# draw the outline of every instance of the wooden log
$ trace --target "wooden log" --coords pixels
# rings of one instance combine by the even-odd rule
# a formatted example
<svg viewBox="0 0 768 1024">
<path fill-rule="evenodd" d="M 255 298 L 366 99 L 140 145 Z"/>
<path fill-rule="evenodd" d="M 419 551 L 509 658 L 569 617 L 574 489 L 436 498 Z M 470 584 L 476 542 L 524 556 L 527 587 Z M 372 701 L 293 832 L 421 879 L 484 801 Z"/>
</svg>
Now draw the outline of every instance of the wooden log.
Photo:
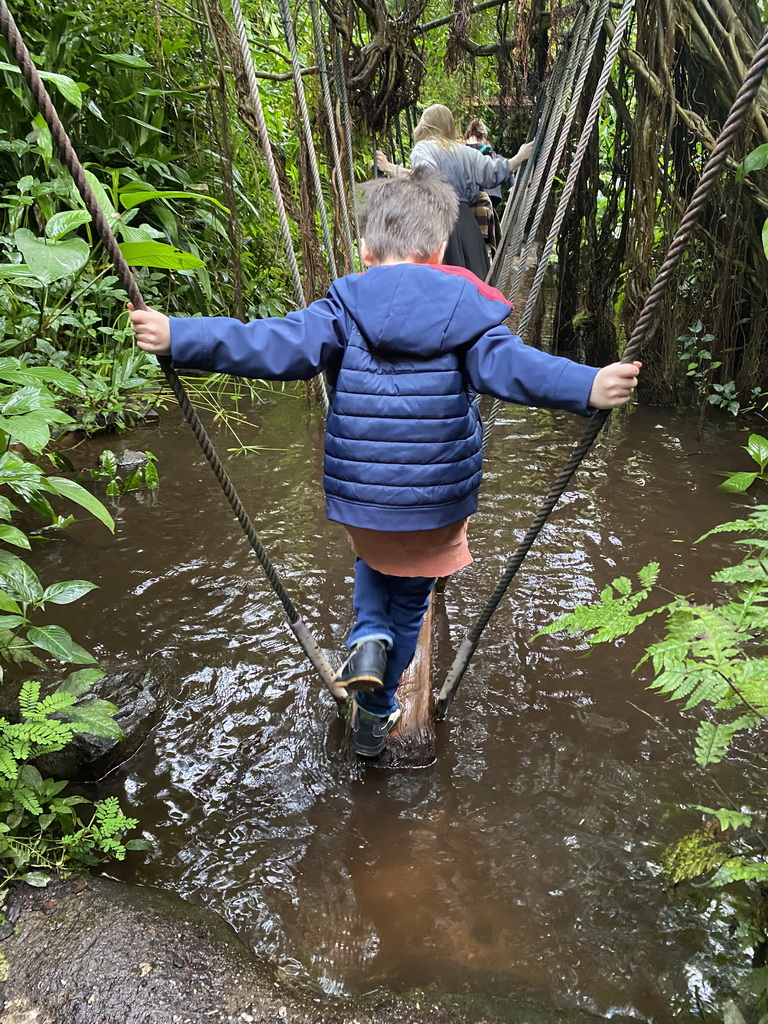
<svg viewBox="0 0 768 1024">
<path fill-rule="evenodd" d="M 415 657 L 403 676 L 397 694 L 403 713 L 400 721 L 388 738 L 386 746 L 377 763 L 383 767 L 412 768 L 426 767 L 435 761 L 435 731 L 433 713 L 432 684 L 434 615 L 433 602 L 430 601 L 419 637 Z"/>
</svg>

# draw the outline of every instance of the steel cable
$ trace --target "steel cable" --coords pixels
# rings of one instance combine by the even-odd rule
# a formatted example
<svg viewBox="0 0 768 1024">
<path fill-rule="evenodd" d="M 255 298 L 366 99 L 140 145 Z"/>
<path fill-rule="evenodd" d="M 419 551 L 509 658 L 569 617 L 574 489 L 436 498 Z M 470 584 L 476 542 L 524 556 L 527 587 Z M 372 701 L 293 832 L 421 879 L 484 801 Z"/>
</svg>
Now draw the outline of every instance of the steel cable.
<svg viewBox="0 0 768 1024">
<path fill-rule="evenodd" d="M 553 180 L 559 168 L 559 158 L 551 163 L 552 147 L 559 129 L 562 124 L 568 99 L 573 93 L 577 68 L 583 67 L 585 60 L 585 51 L 589 38 L 590 27 L 593 23 L 599 0 L 594 0 L 587 15 L 584 8 L 580 9 L 573 31 L 571 44 L 554 71 L 550 92 L 550 101 L 543 135 L 535 145 L 536 149 L 528 163 L 529 178 L 520 203 L 521 208 L 514 217 L 505 210 L 505 219 L 502 224 L 503 243 L 491 269 L 492 281 L 503 283 L 506 279 L 511 261 L 516 257 L 520 257 L 520 251 L 534 202 L 539 194 L 544 173 L 549 170 L 548 184 Z M 520 274 L 516 274 L 512 288 L 506 296 L 513 302 L 520 280 Z M 545 204 L 542 200 L 536 209 L 542 209 Z"/>
<path fill-rule="evenodd" d="M 5 0 L 0 0 L 0 30 L 6 39 L 27 84 L 49 128 L 62 162 L 70 173 L 112 264 L 132 303 L 138 310 L 147 308 L 137 283 L 120 249 L 116 238 L 96 198 L 61 120 L 33 63 Z M 158 361 L 166 379 L 210 466 L 284 610 L 292 630 L 298 638 L 307 656 L 335 697 L 339 700 L 344 694 L 333 682 L 334 672 L 318 645 L 305 626 L 277 574 L 202 423 L 168 357 L 159 357 Z"/>
<path fill-rule="evenodd" d="M 516 329 L 518 334 L 523 337 L 539 295 L 550 256 L 564 219 L 587 146 L 590 140 L 595 121 L 618 50 L 618 44 L 613 48 L 613 41 L 604 61 L 600 78 L 558 205 L 521 318 Z M 538 232 L 556 175 L 593 59 L 608 9 L 608 0 L 600 0 L 595 19 L 589 44 L 562 128 L 552 163 L 551 171 L 541 197 L 523 252 L 520 256 L 512 292 L 518 287 L 532 242 Z M 483 433 L 483 449 L 487 447 L 502 404 L 499 399 L 494 399 Z M 622 37 L 635 0 L 625 0 L 620 19 Z"/>
<path fill-rule="evenodd" d="M 716 183 L 727 165 L 730 147 L 748 117 L 768 66 L 768 30 L 765 31 L 699 182 L 690 200 L 667 254 L 635 324 L 622 357 L 621 362 L 633 362 L 639 354 L 643 343 L 655 328 L 666 291 L 687 245 L 696 229 Z M 600 410 L 593 418 L 540 506 L 536 516 L 514 553 L 486 606 L 461 644 L 450 670 L 436 701 L 436 717 L 445 718 L 481 635 L 539 533 L 610 414 L 610 410 Z"/>
</svg>

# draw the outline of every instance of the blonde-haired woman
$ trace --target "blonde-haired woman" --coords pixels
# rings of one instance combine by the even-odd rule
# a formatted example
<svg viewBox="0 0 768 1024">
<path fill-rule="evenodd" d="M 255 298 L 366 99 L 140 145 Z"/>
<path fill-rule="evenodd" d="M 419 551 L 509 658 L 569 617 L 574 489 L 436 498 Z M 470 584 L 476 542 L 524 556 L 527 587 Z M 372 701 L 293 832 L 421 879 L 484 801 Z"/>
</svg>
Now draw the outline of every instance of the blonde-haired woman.
<svg viewBox="0 0 768 1024">
<path fill-rule="evenodd" d="M 471 211 L 471 205 L 479 192 L 513 180 L 514 173 L 531 154 L 532 143 L 523 144 L 514 157 L 486 156 L 478 150 L 456 141 L 455 123 L 451 111 L 442 104 L 433 104 L 425 109 L 413 133 L 414 145 L 410 159 L 412 168 L 425 165 L 441 173 L 453 187 L 459 201 L 459 216 L 448 243 L 444 259 L 445 264 L 465 267 L 482 279 L 486 276 L 489 268 L 489 260 L 484 241 L 476 220 Z M 382 152 L 376 152 L 377 168 L 391 175 L 405 171 L 391 163 Z"/>
</svg>

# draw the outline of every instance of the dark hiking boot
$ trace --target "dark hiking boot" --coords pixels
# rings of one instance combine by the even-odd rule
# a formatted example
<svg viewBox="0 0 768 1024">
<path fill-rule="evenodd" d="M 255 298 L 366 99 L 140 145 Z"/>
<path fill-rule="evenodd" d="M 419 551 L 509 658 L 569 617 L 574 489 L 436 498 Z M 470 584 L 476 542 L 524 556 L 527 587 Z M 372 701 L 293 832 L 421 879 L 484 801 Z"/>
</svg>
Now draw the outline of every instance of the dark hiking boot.
<svg viewBox="0 0 768 1024">
<path fill-rule="evenodd" d="M 367 711 L 359 706 L 355 700 L 353 704 L 351 723 L 353 749 L 359 755 L 365 757 L 378 757 L 384 748 L 387 737 L 401 718 L 401 710 L 399 706 L 387 716 L 379 716 Z"/>
<path fill-rule="evenodd" d="M 357 690 L 373 691 L 383 685 L 383 679 L 387 661 L 387 649 L 385 643 L 379 640 L 368 640 L 356 645 L 350 656 L 336 674 L 335 681 L 338 685 L 346 688 L 349 692 Z"/>
</svg>

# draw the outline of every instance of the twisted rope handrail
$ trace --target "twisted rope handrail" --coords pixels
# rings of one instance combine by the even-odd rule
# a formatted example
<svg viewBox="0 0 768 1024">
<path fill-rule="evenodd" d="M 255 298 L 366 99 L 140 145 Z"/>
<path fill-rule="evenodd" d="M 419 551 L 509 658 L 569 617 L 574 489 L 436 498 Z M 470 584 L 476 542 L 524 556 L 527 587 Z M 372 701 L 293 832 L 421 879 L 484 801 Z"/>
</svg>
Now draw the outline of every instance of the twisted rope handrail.
<svg viewBox="0 0 768 1024">
<path fill-rule="evenodd" d="M 548 264 L 563 223 L 599 113 L 608 82 L 634 6 L 634 0 L 624 0 L 616 26 L 615 33 L 609 45 L 601 72 L 582 131 L 581 136 L 562 191 L 554 219 L 539 261 L 538 267 L 517 332 L 522 336 L 529 322 L 542 285 Z"/>
<path fill-rule="evenodd" d="M 229 0 L 235 22 L 238 41 L 245 69 L 250 95 L 254 108 L 262 151 L 266 161 L 270 183 L 276 204 L 280 225 L 294 287 L 295 298 L 298 308 L 306 305 L 305 295 L 292 238 L 269 134 L 267 127 L 241 7 L 239 0 Z M 325 379 L 321 376 L 315 379 L 318 389 L 323 413 L 327 417 L 329 403 Z"/>
<path fill-rule="evenodd" d="M 655 328 L 665 294 L 688 243 L 696 230 L 714 187 L 727 164 L 730 146 L 749 114 L 768 66 L 768 30 L 765 31 L 700 180 L 690 200 L 667 254 L 635 324 L 620 361 L 629 363 L 636 359 L 645 340 Z M 593 418 L 540 506 L 536 516 L 517 548 L 490 599 L 462 643 L 436 701 L 436 716 L 443 719 L 446 715 L 482 633 L 542 528 L 598 434 L 609 418 L 610 410 L 600 410 Z"/>
<path fill-rule="evenodd" d="M 321 85 L 332 151 L 332 172 L 336 185 L 341 211 L 343 230 L 349 266 L 352 271 L 355 265 L 355 252 L 346 190 L 341 167 L 341 161 L 335 116 L 332 102 L 325 50 L 325 42 L 322 31 L 317 0 L 310 0 L 309 6 L 312 23 L 316 59 L 320 73 Z"/>
<path fill-rule="evenodd" d="M 298 100 L 307 152 L 317 205 L 320 214 L 323 237 L 326 248 L 326 256 L 334 281 L 338 276 L 332 237 L 324 199 L 309 115 L 295 36 L 287 0 L 277 0 L 284 33 L 290 54 L 296 95 Z"/>
<path fill-rule="evenodd" d="M 5 0 L 0 0 L 0 29 L 49 128 L 62 162 L 70 173 L 111 262 L 133 305 L 140 310 L 147 308 L 137 283 L 120 249 L 116 238 L 96 198 L 61 120 L 33 63 Z M 298 613 L 276 572 L 205 429 L 168 357 L 159 357 L 158 361 L 165 377 L 210 466 L 284 610 L 291 629 L 323 681 L 337 699 L 342 699 L 346 694 L 335 685 L 333 670 Z"/>
<path fill-rule="evenodd" d="M 602 0 L 596 8 L 592 33 L 586 46 L 586 57 L 581 62 L 579 75 L 570 100 L 567 112 L 564 118 L 552 162 L 552 171 L 544 187 L 535 218 L 528 233 L 525 246 L 517 267 L 513 286 L 516 291 L 520 283 L 528 255 L 538 233 L 554 184 L 555 177 L 560 168 L 564 149 L 570 137 L 571 130 L 584 90 L 603 28 L 603 24 L 608 10 L 608 0 Z M 604 67 L 608 66 L 609 74 L 615 57 L 610 62 L 606 59 Z"/>
<path fill-rule="evenodd" d="M 333 31 L 331 36 L 334 78 L 339 102 L 341 119 L 344 129 L 345 146 L 348 169 L 350 192 L 350 197 L 357 250 L 360 251 L 360 242 L 354 162 L 349 105 L 344 69 L 342 65 L 341 50 L 337 34 Z"/>
</svg>

